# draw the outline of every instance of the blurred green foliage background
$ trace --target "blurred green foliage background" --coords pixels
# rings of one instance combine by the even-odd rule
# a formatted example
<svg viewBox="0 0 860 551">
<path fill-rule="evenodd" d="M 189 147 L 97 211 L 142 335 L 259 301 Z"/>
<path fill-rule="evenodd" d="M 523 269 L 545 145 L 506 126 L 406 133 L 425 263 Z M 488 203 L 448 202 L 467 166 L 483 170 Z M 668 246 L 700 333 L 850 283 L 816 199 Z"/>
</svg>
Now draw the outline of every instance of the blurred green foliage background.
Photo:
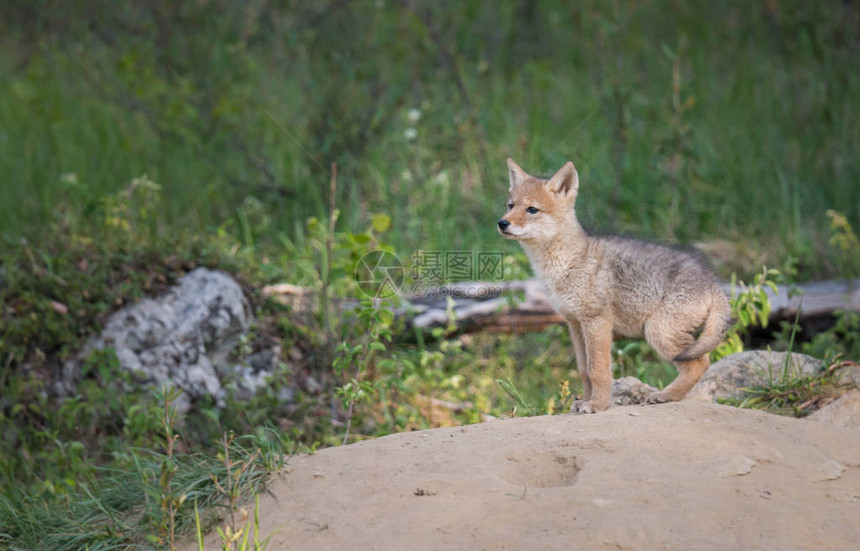
<svg viewBox="0 0 860 551">
<path fill-rule="evenodd" d="M 858 224 L 860 160 L 860 11 L 856 3 L 837 1 L 580 1 L 270 1 L 194 0 L 167 2 L 8 0 L 0 6 L 0 231 L 7 245 L 26 235 L 36 241 L 61 209 L 86 209 L 143 174 L 163 187 L 163 199 L 152 230 L 161 234 L 222 228 L 250 201 L 272 220 L 254 239 L 302 239 L 307 216 L 326 216 L 330 162 L 338 163 L 339 229 L 359 231 L 375 212 L 389 213 L 394 224 L 388 238 L 404 255 L 417 248 L 517 250 L 515 244 L 501 242 L 493 231 L 507 188 L 504 158 L 511 155 L 532 173 L 551 173 L 569 159 L 577 164 L 582 184 L 578 213 L 588 227 L 666 241 L 703 242 L 723 273 L 753 273 L 763 261 L 805 278 L 840 275 L 824 212 L 833 207 Z"/>
</svg>

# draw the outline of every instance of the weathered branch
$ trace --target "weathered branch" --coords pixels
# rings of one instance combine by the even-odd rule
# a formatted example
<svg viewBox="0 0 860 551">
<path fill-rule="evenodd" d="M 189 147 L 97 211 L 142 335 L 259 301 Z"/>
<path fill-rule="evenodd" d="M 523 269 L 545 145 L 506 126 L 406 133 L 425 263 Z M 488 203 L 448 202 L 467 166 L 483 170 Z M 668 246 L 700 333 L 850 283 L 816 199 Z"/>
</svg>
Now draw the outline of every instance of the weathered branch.
<svg viewBox="0 0 860 551">
<path fill-rule="evenodd" d="M 565 321 L 554 310 L 548 301 L 544 287 L 539 281 L 533 279 L 524 281 L 492 282 L 463 282 L 441 286 L 434 295 L 406 296 L 395 314 L 405 319 L 410 326 L 422 329 L 446 327 L 452 322 L 460 333 L 484 331 L 520 333 L 538 331 Z M 798 292 L 789 296 L 789 286 L 778 286 L 778 294 L 766 289 L 772 308 L 769 322 L 793 321 L 798 314 L 800 321 L 831 316 L 838 310 L 860 312 L 860 279 L 823 281 L 794 286 Z M 266 287 L 263 292 L 299 308 L 313 304 L 311 290 L 284 284 Z M 724 290 L 729 297 L 731 291 L 730 285 L 724 284 Z M 350 303 L 346 302 L 341 305 L 348 308 Z M 453 301 L 449 307 L 449 297 Z"/>
</svg>

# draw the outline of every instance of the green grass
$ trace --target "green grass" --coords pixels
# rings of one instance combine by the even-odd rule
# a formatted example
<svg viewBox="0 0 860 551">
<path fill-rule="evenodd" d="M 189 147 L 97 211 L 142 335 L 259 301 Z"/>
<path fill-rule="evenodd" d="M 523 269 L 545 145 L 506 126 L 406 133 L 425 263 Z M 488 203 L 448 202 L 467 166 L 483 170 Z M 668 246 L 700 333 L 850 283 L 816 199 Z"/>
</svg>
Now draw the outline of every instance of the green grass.
<svg viewBox="0 0 860 551">
<path fill-rule="evenodd" d="M 555 325 L 542 332 L 521 335 L 477 334 L 423 344 L 399 343 L 386 358 L 378 361 L 375 372 L 379 390 L 375 399 L 366 403 L 358 411 L 365 432 L 384 434 L 406 430 L 479 422 L 488 416 L 499 417 L 568 413 L 573 398 L 583 391 L 577 374 L 572 346 L 566 329 Z M 614 377 L 633 375 L 660 389 L 671 382 L 677 373 L 674 367 L 663 361 L 644 342 L 620 341 L 613 345 Z M 428 400 L 437 400 L 449 405 L 429 408 Z"/>
<path fill-rule="evenodd" d="M 841 363 L 835 363 L 819 374 L 811 375 L 804 375 L 790 372 L 790 371 L 771 377 L 769 381 L 763 385 L 741 389 L 736 397 L 720 400 L 723 403 L 737 407 L 764 410 L 774 414 L 798 417 L 804 417 L 837 399 L 850 387 L 850 383 L 843 383 L 837 368 L 842 367 Z"/>
<path fill-rule="evenodd" d="M 226 464 L 223 455 L 196 453 L 179 454 L 169 459 L 165 452 L 131 448 L 124 453 L 127 462 L 123 468 L 104 468 L 87 479 L 79 480 L 76 489 L 60 498 L 30 494 L 16 500 L 0 494 L 0 544 L 4 549 L 21 550 L 29 549 L 74 550 L 164 549 L 193 533 L 198 519 L 196 509 L 202 511 L 203 522 L 208 529 L 217 523 L 229 523 L 230 507 L 244 506 L 267 487 L 273 476 L 284 466 L 289 452 L 278 434 L 261 432 L 229 443 L 230 459 Z M 169 520 L 161 502 L 166 494 L 182 499 L 175 509 L 175 534 L 171 539 L 166 527 Z M 163 478 L 165 463 L 172 466 L 172 477 L 169 481 L 169 494 Z M 233 501 L 225 491 L 229 478 L 236 489 Z"/>
<path fill-rule="evenodd" d="M 661 1 L 650 2 L 524 3 L 502 9 L 492 3 L 471 1 L 452 7 L 430 3 L 410 10 L 398 4 L 368 2 L 242 7 L 231 2 L 185 3 L 169 10 L 154 3 L 56 5 L 34 12 L 15 2 L 4 7 L 0 69 L 0 166 L 4 176 L 0 232 L 13 241 L 22 235 L 37 236 L 67 199 L 60 175 L 74 173 L 93 197 L 117 190 L 142 173 L 165 187 L 159 222 L 163 233 L 214 228 L 235 216 L 246 197 L 258 198 L 274 222 L 260 239 L 303 239 L 305 218 L 326 213 L 329 162 L 338 162 L 341 229 L 362 229 L 375 211 L 393 216 L 392 244 L 405 255 L 418 248 L 518 250 L 492 232 L 506 192 L 504 156 L 512 155 L 529 171 L 550 173 L 568 159 L 576 161 L 583 184 L 578 213 L 592 227 L 670 241 L 726 240 L 743 243 L 768 264 L 780 267 L 788 254 L 797 258 L 801 277 L 832 275 L 839 268 L 827 246 L 827 208 L 842 210 L 856 226 L 860 201 L 858 124 L 860 79 L 856 57 L 858 11 L 840 2 L 735 3 Z M 409 120 L 409 109 L 420 109 L 418 121 Z"/>
</svg>

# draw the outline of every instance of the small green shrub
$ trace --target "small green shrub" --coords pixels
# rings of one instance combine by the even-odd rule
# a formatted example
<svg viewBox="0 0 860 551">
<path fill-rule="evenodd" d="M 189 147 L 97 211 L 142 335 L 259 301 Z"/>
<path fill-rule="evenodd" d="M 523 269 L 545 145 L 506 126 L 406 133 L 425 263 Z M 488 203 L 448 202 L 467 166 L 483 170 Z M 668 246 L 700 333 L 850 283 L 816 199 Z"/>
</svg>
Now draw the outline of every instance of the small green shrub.
<svg viewBox="0 0 860 551">
<path fill-rule="evenodd" d="M 771 307 L 765 288 L 770 288 L 776 295 L 778 291 L 773 278 L 780 277 L 780 271 L 763 267 L 755 276 L 751 285 L 747 285 L 742 281 L 737 280 L 736 275 L 732 275 L 730 304 L 734 323 L 723 342 L 711 353 L 711 360 L 714 361 L 734 353 L 744 351 L 742 336 L 752 327 L 758 326 L 764 328 L 768 326 Z"/>
<path fill-rule="evenodd" d="M 855 234 L 851 225 L 846 216 L 838 212 L 830 209 L 826 213 L 830 221 L 831 238 L 828 242 L 838 250 L 839 273 L 843 274 L 846 277 L 857 277 L 860 273 L 860 241 Z"/>
</svg>

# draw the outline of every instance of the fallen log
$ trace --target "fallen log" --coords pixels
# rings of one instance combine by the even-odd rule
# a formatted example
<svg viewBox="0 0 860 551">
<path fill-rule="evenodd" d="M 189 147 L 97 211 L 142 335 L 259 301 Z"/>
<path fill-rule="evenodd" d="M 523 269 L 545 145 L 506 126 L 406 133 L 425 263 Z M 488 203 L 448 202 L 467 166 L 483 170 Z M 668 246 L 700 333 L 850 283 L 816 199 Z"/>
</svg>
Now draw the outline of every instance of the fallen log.
<svg viewBox="0 0 860 551">
<path fill-rule="evenodd" d="M 441 285 L 430 294 L 405 296 L 394 312 L 410 326 L 420 329 L 455 326 L 457 332 L 469 333 L 483 331 L 517 333 L 540 331 L 552 325 L 564 323 L 563 318 L 555 312 L 548 300 L 543 284 L 535 279 L 520 281 L 485 282 L 463 282 Z M 801 323 L 833 316 L 837 310 L 860 312 L 860 279 L 822 281 L 793 286 L 779 285 L 775 294 L 769 287 L 765 289 L 771 305 L 770 322 L 793 321 L 797 318 Z M 315 307 L 318 301 L 313 299 L 313 292 L 305 288 L 282 284 L 265 287 L 263 292 L 295 307 Z M 723 284 L 726 296 L 731 296 L 731 285 Z M 350 307 L 347 300 L 340 307 Z"/>
</svg>

